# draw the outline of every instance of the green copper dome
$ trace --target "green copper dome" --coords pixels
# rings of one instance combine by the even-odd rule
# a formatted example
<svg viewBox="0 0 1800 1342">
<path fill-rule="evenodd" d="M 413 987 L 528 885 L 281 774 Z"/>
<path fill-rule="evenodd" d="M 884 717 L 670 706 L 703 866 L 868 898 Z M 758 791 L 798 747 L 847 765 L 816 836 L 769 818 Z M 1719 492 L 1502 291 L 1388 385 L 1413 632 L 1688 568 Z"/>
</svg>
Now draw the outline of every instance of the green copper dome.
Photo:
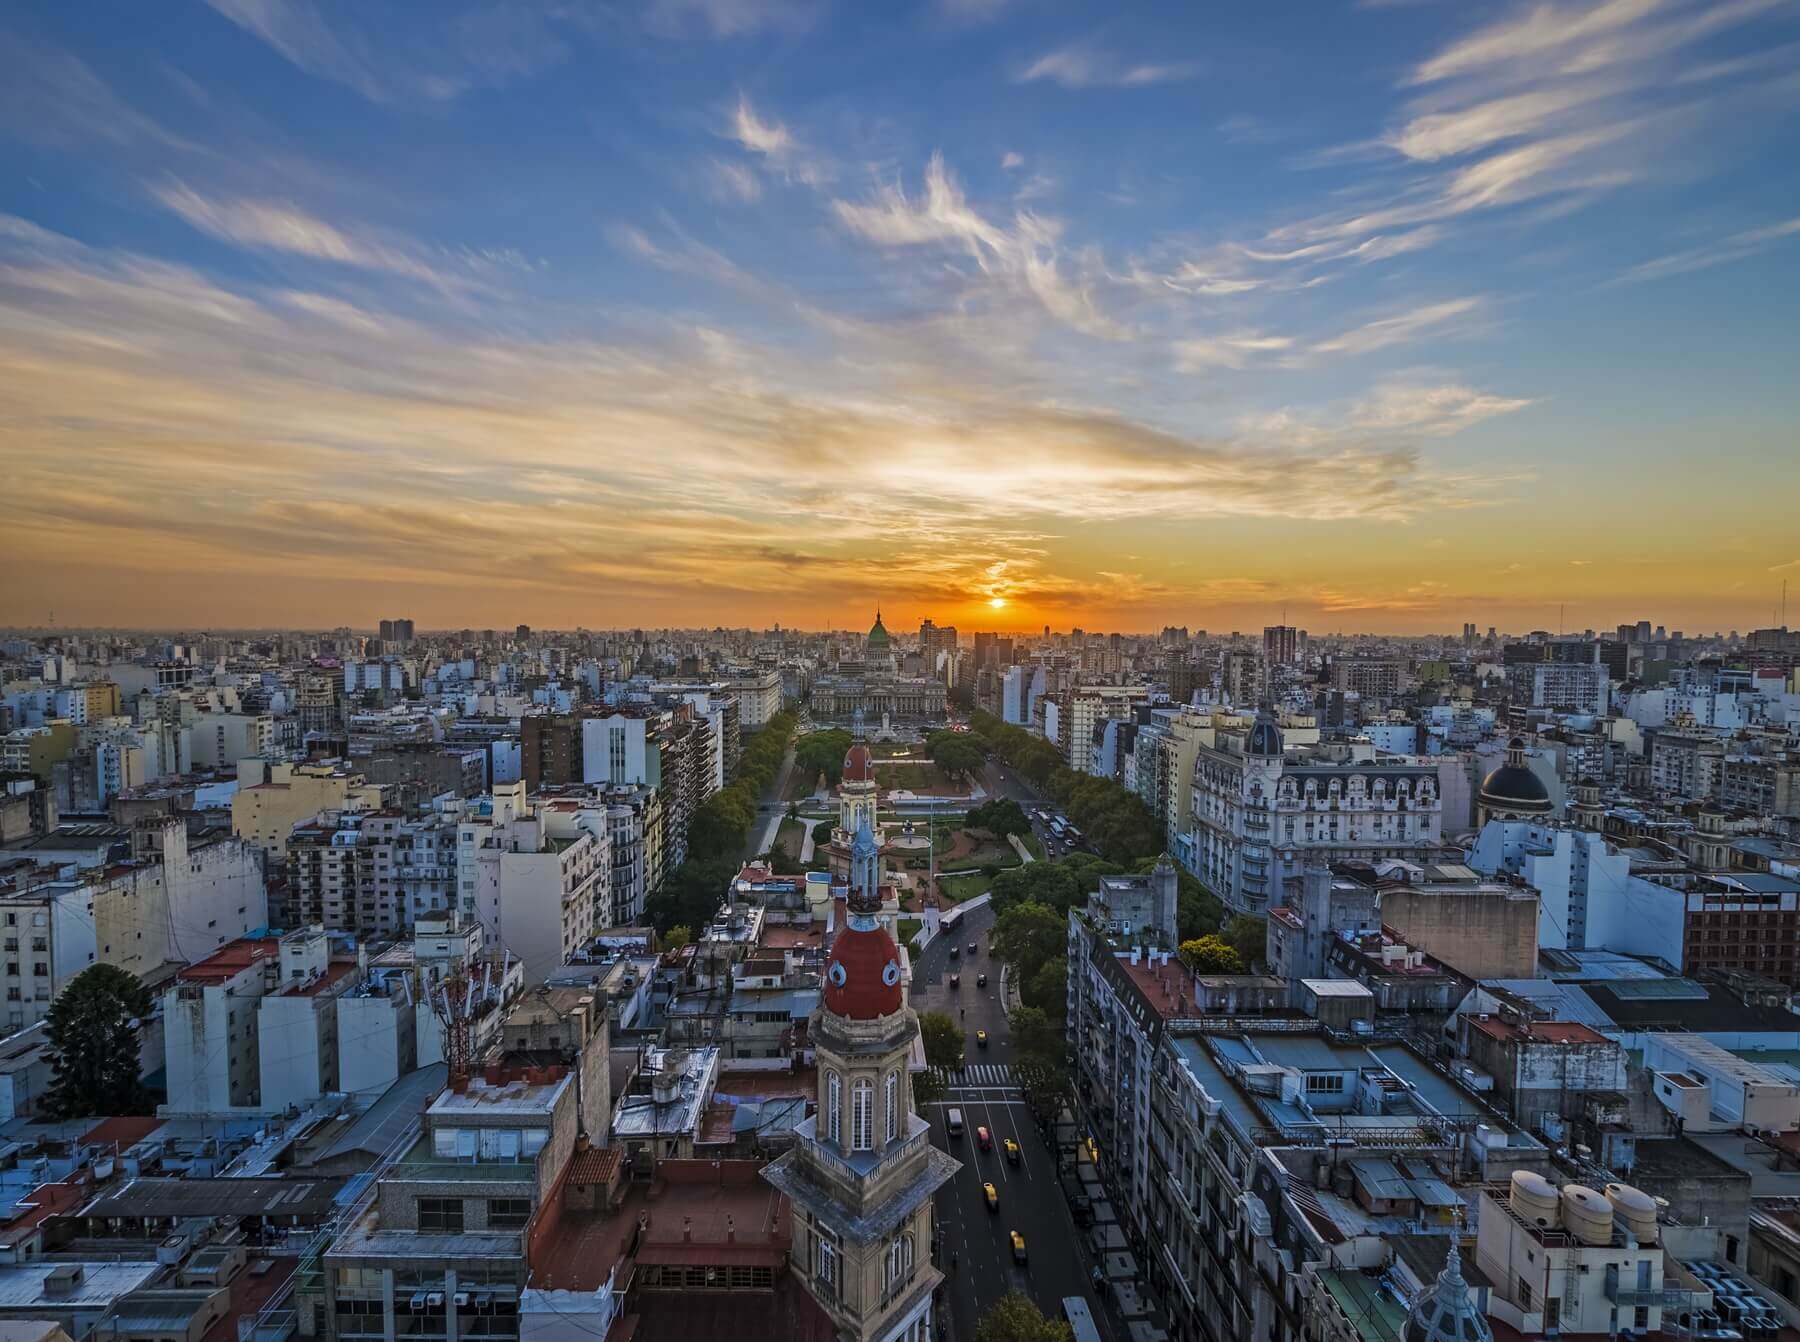
<svg viewBox="0 0 1800 1342">
<path fill-rule="evenodd" d="M 883 624 L 879 609 L 875 622 L 867 636 L 866 643 L 871 648 L 888 648 L 891 644 L 891 637 Z"/>
</svg>

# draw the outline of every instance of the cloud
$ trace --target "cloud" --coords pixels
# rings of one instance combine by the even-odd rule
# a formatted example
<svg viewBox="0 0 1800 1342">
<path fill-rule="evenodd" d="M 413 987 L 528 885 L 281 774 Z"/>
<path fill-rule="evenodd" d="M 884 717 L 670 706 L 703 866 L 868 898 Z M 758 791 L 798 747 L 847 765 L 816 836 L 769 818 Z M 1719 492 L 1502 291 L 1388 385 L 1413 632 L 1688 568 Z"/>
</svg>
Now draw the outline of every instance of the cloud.
<svg viewBox="0 0 1800 1342">
<path fill-rule="evenodd" d="M 1003 156 L 1001 162 L 1002 169 L 1006 171 L 1015 170 L 1023 166 L 1025 161 L 1022 155 L 1016 152 L 1008 151 Z"/>
<path fill-rule="evenodd" d="M 1406 432 L 1435 436 L 1451 435 L 1491 418 L 1514 413 L 1532 405 L 1530 399 L 1498 396 L 1457 384 L 1431 385 L 1392 383 L 1377 387 L 1372 394 L 1352 407 L 1347 419 L 1351 428 L 1376 433 Z"/>
<path fill-rule="evenodd" d="M 1669 254 L 1635 266 L 1618 278 L 1618 282 L 1635 282 L 1659 279 L 1747 259 L 1800 234 L 1800 216 L 1761 227 L 1737 233 L 1713 243 Z"/>
<path fill-rule="evenodd" d="M 1478 310 L 1482 306 L 1480 298 L 1467 297 L 1430 304 L 1364 324 L 1312 346 L 1315 353 L 1360 355 L 1401 343 L 1405 343 Z"/>
<path fill-rule="evenodd" d="M 1123 340 L 1129 334 L 1123 326 L 1098 310 L 1089 288 L 1063 272 L 1057 247 L 1060 225 L 1030 211 L 1018 211 L 1010 226 L 993 223 L 971 205 L 937 153 L 927 164 L 924 196 L 910 199 L 899 186 L 882 187 L 870 201 L 833 201 L 833 209 L 840 223 L 854 235 L 891 249 L 940 245 L 963 251 L 985 274 L 1030 294 L 1062 324 L 1100 339 Z"/>
<path fill-rule="evenodd" d="M 1067 89 L 1077 90 L 1103 87 L 1130 88 L 1191 79 L 1199 73 L 1199 65 L 1191 62 L 1159 63 L 1134 63 L 1086 44 L 1076 43 L 1045 54 L 1024 68 L 1014 79 L 1020 84 L 1049 79 Z"/>
<path fill-rule="evenodd" d="M 1290 349 L 1294 343 L 1290 337 L 1269 335 L 1256 332 L 1242 332 L 1230 335 L 1176 341 L 1174 348 L 1176 366 L 1183 371 L 1194 372 L 1215 368 L 1242 369 L 1262 355 L 1277 353 Z"/>
<path fill-rule="evenodd" d="M 717 198 L 749 202 L 759 198 L 762 190 L 761 184 L 754 172 L 743 164 L 714 160 L 709 166 L 709 181 L 712 194 Z"/>
<path fill-rule="evenodd" d="M 747 97 L 742 94 L 728 116 L 725 135 L 788 179 L 810 185 L 817 185 L 827 180 L 829 175 L 820 157 L 804 146 L 784 124 L 760 116 Z"/>
<path fill-rule="evenodd" d="M 411 250 L 363 237 L 355 237 L 289 203 L 245 199 L 205 197 L 175 179 L 150 188 L 155 199 L 195 228 L 217 239 L 255 250 L 275 251 L 367 270 L 384 271 L 447 289 L 466 286 L 467 280 L 449 276 L 420 259 Z"/>
<path fill-rule="evenodd" d="M 801 32 L 811 28 L 824 8 L 820 0 L 650 0 L 645 16 L 645 24 L 652 32 L 668 37 L 746 38 L 767 32 Z"/>
<path fill-rule="evenodd" d="M 348 87 L 373 103 L 389 103 L 412 97 L 444 102 L 476 87 L 498 87 L 567 59 L 570 49 L 551 27 L 548 8 L 511 4 L 480 5 L 434 25 L 423 40 L 416 39 L 399 48 L 340 18 L 334 26 L 311 0 L 205 0 L 220 15 L 266 44 L 297 68 L 313 76 Z"/>
<path fill-rule="evenodd" d="M 0 69 L 6 72 L 0 83 L 0 128 L 27 141 L 59 148 L 72 148 L 108 143 L 119 146 L 156 145 L 181 149 L 196 148 L 123 100 L 85 62 L 63 49 L 0 28 Z"/>
</svg>

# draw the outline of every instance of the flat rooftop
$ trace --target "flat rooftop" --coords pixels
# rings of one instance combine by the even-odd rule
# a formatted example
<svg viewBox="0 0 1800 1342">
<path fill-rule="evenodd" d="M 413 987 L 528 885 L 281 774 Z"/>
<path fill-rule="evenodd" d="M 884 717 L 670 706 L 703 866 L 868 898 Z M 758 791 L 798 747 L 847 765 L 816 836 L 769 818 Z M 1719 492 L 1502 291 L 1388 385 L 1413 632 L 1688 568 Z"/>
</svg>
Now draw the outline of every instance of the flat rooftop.
<svg viewBox="0 0 1800 1342">
<path fill-rule="evenodd" d="M 275 959 L 279 953 L 279 940 L 275 938 L 253 939 L 246 938 L 229 943 L 204 959 L 183 969 L 178 977 L 180 982 L 213 985 L 225 983 L 259 962 Z"/>
</svg>

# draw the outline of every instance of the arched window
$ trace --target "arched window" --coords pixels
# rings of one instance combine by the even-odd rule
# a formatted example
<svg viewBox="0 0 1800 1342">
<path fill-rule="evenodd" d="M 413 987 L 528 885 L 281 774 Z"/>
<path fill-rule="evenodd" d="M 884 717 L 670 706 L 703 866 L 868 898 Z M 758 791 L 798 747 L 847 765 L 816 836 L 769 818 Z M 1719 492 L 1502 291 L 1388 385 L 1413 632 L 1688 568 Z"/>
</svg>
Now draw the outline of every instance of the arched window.
<svg viewBox="0 0 1800 1342">
<path fill-rule="evenodd" d="M 834 1071 L 827 1074 L 827 1136 L 832 1142 L 841 1143 L 842 1137 L 841 1106 L 841 1077 Z"/>
<path fill-rule="evenodd" d="M 856 1151 L 865 1151 L 873 1149 L 873 1083 L 866 1077 L 853 1082 L 852 1109 L 852 1129 L 851 1150 Z"/>
<path fill-rule="evenodd" d="M 899 1072 L 891 1071 L 887 1076 L 885 1086 L 885 1125 L 886 1141 L 891 1143 L 897 1140 L 899 1135 Z"/>
</svg>

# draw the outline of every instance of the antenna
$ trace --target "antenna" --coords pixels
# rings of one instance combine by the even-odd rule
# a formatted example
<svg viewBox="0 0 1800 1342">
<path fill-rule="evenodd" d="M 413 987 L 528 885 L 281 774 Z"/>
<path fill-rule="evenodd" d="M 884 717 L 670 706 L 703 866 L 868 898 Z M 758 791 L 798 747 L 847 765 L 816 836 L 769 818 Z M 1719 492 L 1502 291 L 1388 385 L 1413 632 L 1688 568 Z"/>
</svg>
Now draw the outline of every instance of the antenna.
<svg viewBox="0 0 1800 1342">
<path fill-rule="evenodd" d="M 471 1071 L 471 1023 L 474 984 L 465 979 L 459 966 L 437 984 L 431 1000 L 434 1013 L 444 1029 L 448 1080 L 452 1088 L 467 1082 Z"/>
</svg>

